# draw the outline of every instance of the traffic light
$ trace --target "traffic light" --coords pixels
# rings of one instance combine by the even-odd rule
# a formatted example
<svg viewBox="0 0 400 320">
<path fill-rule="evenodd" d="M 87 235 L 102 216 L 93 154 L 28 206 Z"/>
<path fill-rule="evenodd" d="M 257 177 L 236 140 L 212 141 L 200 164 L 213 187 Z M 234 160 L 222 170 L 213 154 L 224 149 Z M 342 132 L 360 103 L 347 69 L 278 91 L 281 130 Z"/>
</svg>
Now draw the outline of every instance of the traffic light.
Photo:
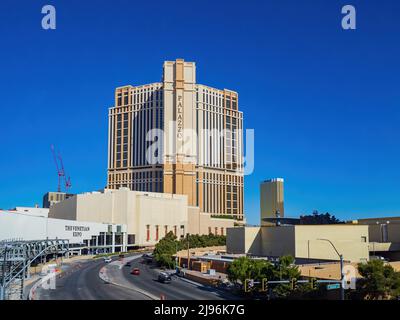
<svg viewBox="0 0 400 320">
<path fill-rule="evenodd" d="M 250 292 L 251 286 L 251 280 L 249 279 L 245 279 L 244 287 L 244 291 L 246 292 Z"/>
<path fill-rule="evenodd" d="M 310 281 L 310 286 L 312 290 L 315 290 L 317 287 L 317 279 L 315 278 L 311 278 Z"/>
<path fill-rule="evenodd" d="M 297 281 L 297 279 L 296 278 L 292 278 L 291 281 L 291 290 L 296 290 L 298 286 Z"/>
<path fill-rule="evenodd" d="M 268 279 L 264 278 L 263 280 L 262 278 L 262 285 L 261 290 L 262 292 L 266 292 L 268 289 Z"/>
</svg>

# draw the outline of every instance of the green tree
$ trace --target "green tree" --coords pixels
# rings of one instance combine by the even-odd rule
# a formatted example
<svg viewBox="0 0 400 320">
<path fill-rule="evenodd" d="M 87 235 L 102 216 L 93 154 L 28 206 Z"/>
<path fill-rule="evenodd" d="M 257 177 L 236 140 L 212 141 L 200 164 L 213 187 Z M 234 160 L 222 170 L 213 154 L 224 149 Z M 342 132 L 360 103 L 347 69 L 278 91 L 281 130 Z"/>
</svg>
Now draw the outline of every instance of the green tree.
<svg viewBox="0 0 400 320">
<path fill-rule="evenodd" d="M 241 257 L 238 259 L 236 259 L 228 266 L 227 271 L 228 279 L 233 282 L 237 282 L 240 281 L 243 285 L 246 279 L 250 279 L 251 273 L 251 261 L 249 258 L 245 257 Z"/>
<path fill-rule="evenodd" d="M 270 281 L 279 280 L 289 280 L 294 278 L 297 279 L 300 277 L 300 272 L 294 263 L 295 261 L 293 257 L 289 256 L 282 256 L 276 264 L 274 264 L 268 261 L 259 259 L 252 259 L 247 257 L 243 257 L 236 259 L 228 266 L 227 271 L 228 278 L 230 281 L 243 284 L 246 279 L 252 279 L 260 283 L 265 278 Z M 294 295 L 295 292 L 292 291 L 290 284 L 279 284 L 273 286 L 272 292 L 276 298 L 288 298 Z M 299 286 L 298 290 L 309 291 Z"/>
<path fill-rule="evenodd" d="M 394 299 L 400 296 L 400 272 L 396 272 L 391 265 L 387 264 L 379 260 L 373 260 L 366 263 L 360 263 L 358 266 L 358 270 L 362 278 L 357 281 L 357 286 L 356 293 L 358 298 L 370 300 L 385 299 Z"/>
<path fill-rule="evenodd" d="M 321 214 L 316 210 L 310 215 L 304 215 L 300 216 L 300 224 L 305 225 L 318 225 L 335 224 L 339 224 L 344 223 L 338 219 L 333 215 L 329 213 Z"/>
<path fill-rule="evenodd" d="M 176 237 L 172 231 L 171 231 L 162 239 L 156 244 L 153 254 L 156 261 L 162 266 L 172 268 L 175 264 L 173 257 L 177 250 L 183 250 L 187 249 L 189 240 L 189 248 L 197 248 L 213 246 L 222 246 L 226 244 L 226 236 L 220 236 L 211 234 L 209 235 L 190 235 L 178 241 Z"/>
<path fill-rule="evenodd" d="M 172 233 L 174 232 L 169 232 L 166 236 L 157 243 L 153 252 L 155 260 L 162 266 L 168 267 L 169 268 L 173 268 L 175 263 L 175 262 L 172 256 L 176 253 L 176 250 L 178 245 L 178 241 L 176 241 L 176 236 Z"/>
<path fill-rule="evenodd" d="M 274 268 L 274 280 L 284 280 L 299 279 L 301 274 L 298 268 L 295 264 L 295 259 L 291 256 L 287 255 L 279 258 L 278 262 Z M 285 298 L 286 299 L 296 295 L 296 291 L 302 290 L 303 289 L 299 286 L 297 290 L 292 290 L 291 284 L 279 284 L 274 287 L 272 291 L 275 297 L 281 299 Z"/>
</svg>

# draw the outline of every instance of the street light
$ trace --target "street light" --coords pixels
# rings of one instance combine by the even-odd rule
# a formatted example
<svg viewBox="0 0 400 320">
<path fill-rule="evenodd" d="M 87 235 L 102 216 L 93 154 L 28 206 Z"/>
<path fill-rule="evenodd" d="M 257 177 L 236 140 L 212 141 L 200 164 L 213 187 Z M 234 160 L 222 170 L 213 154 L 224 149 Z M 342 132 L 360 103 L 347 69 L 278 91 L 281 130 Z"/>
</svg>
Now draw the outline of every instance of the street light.
<svg viewBox="0 0 400 320">
<path fill-rule="evenodd" d="M 187 267 L 189 271 L 190 269 L 190 252 L 189 237 L 189 233 L 187 233 L 187 258 L 188 256 L 187 261 L 188 265 Z"/>
<path fill-rule="evenodd" d="M 343 259 L 343 255 L 338 252 L 338 251 L 332 242 L 328 239 L 316 239 L 321 241 L 325 241 L 329 242 L 334 249 L 338 256 L 339 256 L 340 260 L 340 266 L 341 284 L 341 300 L 345 300 L 344 289 L 344 282 L 343 265 L 344 267 Z"/>
</svg>

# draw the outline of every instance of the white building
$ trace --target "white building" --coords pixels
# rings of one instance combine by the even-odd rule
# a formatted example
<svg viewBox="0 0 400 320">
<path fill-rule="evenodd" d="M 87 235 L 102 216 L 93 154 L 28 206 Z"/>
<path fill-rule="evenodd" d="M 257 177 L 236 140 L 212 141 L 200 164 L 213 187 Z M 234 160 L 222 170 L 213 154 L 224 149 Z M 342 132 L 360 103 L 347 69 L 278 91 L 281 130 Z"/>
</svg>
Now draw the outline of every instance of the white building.
<svg viewBox="0 0 400 320">
<path fill-rule="evenodd" d="M 40 208 L 36 206 L 37 207 L 16 207 L 15 209 L 9 210 L 8 209 L 9 212 L 22 213 L 27 215 L 31 215 L 41 217 L 48 217 L 49 211 L 49 209 L 47 208 Z"/>
<path fill-rule="evenodd" d="M 214 234 L 225 235 L 227 227 L 233 227 L 234 219 L 211 218 L 211 214 L 200 213 L 198 207 L 188 206 L 188 197 L 184 195 L 132 191 L 127 188 L 121 188 L 117 190 L 111 190 L 107 189 L 102 192 L 96 192 L 80 194 L 53 205 L 50 209 L 49 217 L 53 218 L 104 223 L 122 224 L 127 226 L 128 246 L 151 246 L 155 244 L 169 232 L 171 231 L 179 238 L 184 236 L 188 233 L 193 234 Z"/>
<path fill-rule="evenodd" d="M 34 240 L 57 239 L 68 240 L 72 249 L 78 251 L 83 249 L 94 251 L 127 251 L 127 246 L 126 225 L 122 224 L 99 223 L 47 218 L 48 217 L 31 214 L 37 210 L 27 210 L 31 213 L 16 211 L 0 211 L 0 241 L 9 240 L 20 240 L 29 241 Z"/>
</svg>

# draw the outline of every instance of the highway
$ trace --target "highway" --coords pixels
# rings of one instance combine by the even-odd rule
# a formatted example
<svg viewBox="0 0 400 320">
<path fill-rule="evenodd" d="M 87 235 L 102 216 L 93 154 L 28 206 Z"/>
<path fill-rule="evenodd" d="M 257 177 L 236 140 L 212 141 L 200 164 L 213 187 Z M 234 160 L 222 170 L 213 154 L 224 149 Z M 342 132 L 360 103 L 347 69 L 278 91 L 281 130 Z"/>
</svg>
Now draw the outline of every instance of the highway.
<svg viewBox="0 0 400 320">
<path fill-rule="evenodd" d="M 35 299 L 46 300 L 147 300 L 151 298 L 137 291 L 127 288 L 106 283 L 98 277 L 100 269 L 106 265 L 101 258 L 101 260 L 85 262 L 79 263 L 57 277 L 56 285 L 56 289 L 52 290 L 46 290 L 39 287 L 36 291 Z M 131 267 L 125 266 L 120 269 L 121 275 L 121 279 L 132 286 L 148 293 L 152 296 L 169 300 L 216 300 L 235 299 L 235 297 L 222 291 L 216 290 L 194 283 L 190 283 L 175 276 L 172 277 L 172 282 L 168 284 L 161 283 L 157 281 L 158 272 L 152 266 L 147 265 L 141 258 L 131 261 Z M 131 275 L 130 271 L 136 267 L 140 269 L 140 275 Z"/>
<path fill-rule="evenodd" d="M 98 276 L 100 270 L 105 264 L 102 259 L 99 261 L 95 261 L 85 262 L 74 266 L 73 269 L 61 274 L 61 278 L 57 277 L 55 290 L 45 290 L 41 288 L 37 289 L 38 299 L 43 300 L 145 300 L 149 298 L 137 292 L 109 284 L 104 283 Z"/>
<path fill-rule="evenodd" d="M 233 299 L 237 298 L 225 292 L 206 287 L 192 282 L 188 282 L 181 278 L 173 275 L 171 283 L 161 283 L 157 280 L 158 272 L 152 265 L 148 264 L 142 259 L 138 259 L 131 262 L 131 267 L 123 267 L 122 272 L 125 279 L 140 289 L 150 293 L 155 296 L 159 297 L 163 296 L 167 300 L 220 300 Z M 134 268 L 140 268 L 140 275 L 131 275 L 130 272 Z"/>
</svg>

